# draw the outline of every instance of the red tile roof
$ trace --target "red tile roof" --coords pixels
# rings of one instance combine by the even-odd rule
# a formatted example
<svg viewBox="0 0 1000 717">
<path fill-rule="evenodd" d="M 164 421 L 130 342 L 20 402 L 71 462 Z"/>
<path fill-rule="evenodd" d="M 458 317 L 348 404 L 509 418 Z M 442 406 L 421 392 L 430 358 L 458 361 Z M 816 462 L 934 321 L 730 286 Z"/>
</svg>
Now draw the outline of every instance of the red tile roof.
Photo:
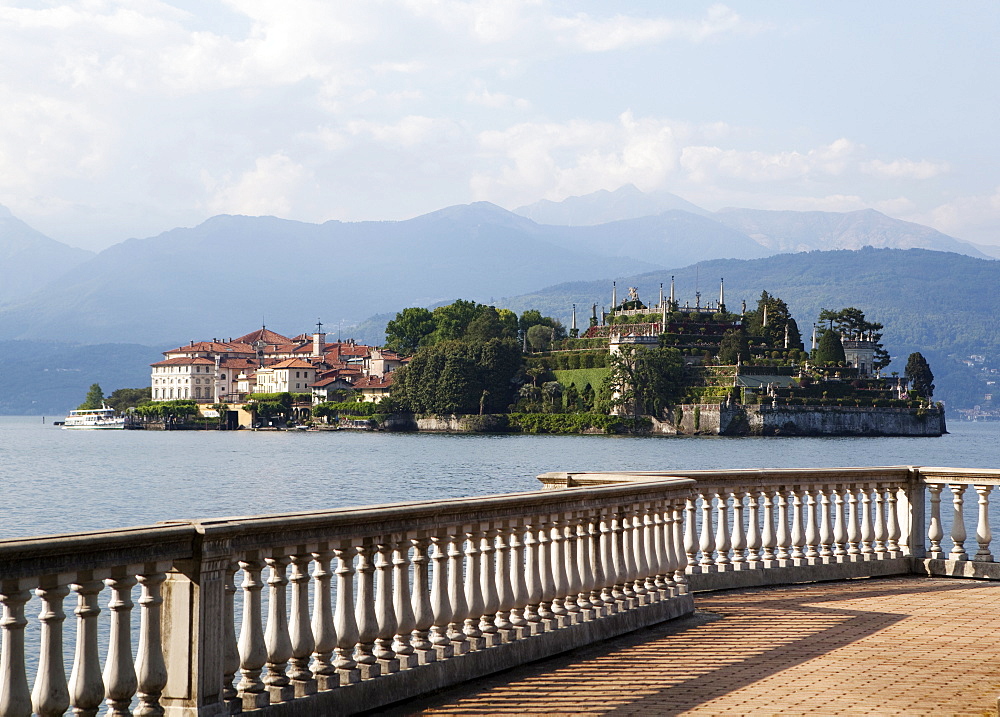
<svg viewBox="0 0 1000 717">
<path fill-rule="evenodd" d="M 154 366 L 187 365 L 207 365 L 214 366 L 214 360 L 203 357 L 175 357 L 155 363 L 149 365 Z"/>
<path fill-rule="evenodd" d="M 258 340 L 262 340 L 266 343 L 272 345 L 278 345 L 292 343 L 291 339 L 263 327 L 262 328 L 233 340 L 233 343 L 243 343 L 249 345 Z"/>
</svg>

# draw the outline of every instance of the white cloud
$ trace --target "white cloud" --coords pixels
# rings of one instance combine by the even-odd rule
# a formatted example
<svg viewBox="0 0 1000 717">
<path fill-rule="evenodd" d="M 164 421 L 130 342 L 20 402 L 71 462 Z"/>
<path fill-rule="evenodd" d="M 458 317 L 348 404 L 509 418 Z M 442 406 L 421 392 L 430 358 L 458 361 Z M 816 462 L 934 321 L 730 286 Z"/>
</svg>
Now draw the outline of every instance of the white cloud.
<svg viewBox="0 0 1000 717">
<path fill-rule="evenodd" d="M 481 132 L 479 136 L 481 152 L 499 164 L 499 170 L 494 172 L 477 171 L 471 180 L 475 198 L 486 199 L 502 195 L 509 202 L 529 201 L 540 197 L 557 198 L 633 183 L 641 189 L 657 188 L 676 167 L 677 155 L 675 131 L 668 123 L 651 119 L 636 119 L 629 111 L 619 117 L 617 123 L 574 121 L 566 123 L 521 123 L 506 130 Z"/>
<path fill-rule="evenodd" d="M 525 110 L 530 109 L 531 104 L 528 100 L 501 93 L 491 92 L 484 88 L 478 88 L 467 93 L 466 100 L 471 103 L 494 109 L 508 109 L 513 108 L 519 110 Z"/>
<path fill-rule="evenodd" d="M 818 175 L 838 175 L 844 173 L 855 158 L 858 147 L 849 140 L 842 138 L 828 145 L 804 152 L 795 151 L 769 152 L 750 150 L 723 149 L 717 146 L 685 146 L 679 163 L 686 171 L 691 181 L 706 183 L 724 179 L 733 179 L 757 183 L 796 180 Z"/>
<path fill-rule="evenodd" d="M 876 159 L 862 164 L 862 171 L 877 177 L 892 179 L 927 179 L 936 177 L 949 171 L 949 164 L 942 162 L 936 163 L 925 160 L 917 161 L 902 159 L 887 162 Z"/>
<path fill-rule="evenodd" d="M 960 238 L 985 244 L 1000 245 L 1000 185 L 990 193 L 960 197 L 938 206 L 928 212 L 916 214 L 913 220 L 928 224 L 945 233 Z"/>
<path fill-rule="evenodd" d="M 571 17 L 550 17 L 549 24 L 561 42 L 573 45 L 589 52 L 604 52 L 660 42 L 665 40 L 676 39 L 698 42 L 726 33 L 754 33 L 766 28 L 763 24 L 746 22 L 733 10 L 723 5 L 713 5 L 707 12 L 704 18 L 696 20 L 675 20 L 657 17 L 645 17 L 618 15 L 608 18 L 595 18 L 583 12 Z"/>
<path fill-rule="evenodd" d="M 296 204 L 296 198 L 303 186 L 311 177 L 310 172 L 283 153 L 277 153 L 270 156 L 258 158 L 253 167 L 236 177 L 226 176 L 218 180 L 206 174 L 202 178 L 210 195 L 205 208 L 212 214 L 230 214 L 290 216 Z"/>
</svg>

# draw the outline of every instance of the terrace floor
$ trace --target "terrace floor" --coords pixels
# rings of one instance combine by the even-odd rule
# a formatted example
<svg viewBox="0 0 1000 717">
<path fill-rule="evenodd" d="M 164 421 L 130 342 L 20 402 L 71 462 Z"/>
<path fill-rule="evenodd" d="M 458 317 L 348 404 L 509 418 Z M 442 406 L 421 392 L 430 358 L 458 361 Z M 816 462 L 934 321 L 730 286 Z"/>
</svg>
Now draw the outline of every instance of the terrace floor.
<svg viewBox="0 0 1000 717">
<path fill-rule="evenodd" d="M 840 715 L 994 715 L 1000 690 L 1000 584 L 975 580 L 913 578 L 851 580 L 846 582 L 733 591 L 696 595 L 697 614 L 470 683 L 410 702 L 390 713 L 448 715 L 492 714 L 663 715 L 669 714 Z"/>
</svg>

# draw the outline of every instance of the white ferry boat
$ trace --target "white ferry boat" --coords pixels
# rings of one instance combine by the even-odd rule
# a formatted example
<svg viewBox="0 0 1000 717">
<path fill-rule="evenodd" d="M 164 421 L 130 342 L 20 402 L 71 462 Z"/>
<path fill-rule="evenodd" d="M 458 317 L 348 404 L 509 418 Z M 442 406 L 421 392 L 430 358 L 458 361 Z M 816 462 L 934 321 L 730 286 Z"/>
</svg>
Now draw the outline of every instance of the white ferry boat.
<svg viewBox="0 0 1000 717">
<path fill-rule="evenodd" d="M 125 424 L 124 416 L 115 416 L 115 410 L 102 403 L 102 409 L 85 409 L 71 410 L 66 418 L 62 427 L 66 429 L 123 429 Z"/>
</svg>

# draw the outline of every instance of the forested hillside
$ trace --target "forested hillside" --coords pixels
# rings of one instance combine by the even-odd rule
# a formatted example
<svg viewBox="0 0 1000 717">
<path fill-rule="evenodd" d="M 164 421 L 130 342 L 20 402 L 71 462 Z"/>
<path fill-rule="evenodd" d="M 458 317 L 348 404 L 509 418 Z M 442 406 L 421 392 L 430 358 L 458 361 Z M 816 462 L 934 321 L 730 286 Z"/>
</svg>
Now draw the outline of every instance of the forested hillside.
<svg viewBox="0 0 1000 717">
<path fill-rule="evenodd" d="M 618 287 L 637 286 L 641 297 L 655 302 L 661 281 L 666 287 L 675 275 L 678 301 L 695 303 L 695 292 L 700 290 L 704 300 L 717 298 L 720 278 L 725 278 L 726 305 L 737 312 L 742 300 L 752 305 L 763 289 L 786 300 L 808 343 L 811 327 L 821 310 L 857 306 L 872 320 L 884 324 L 884 343 L 895 359 L 889 370 L 902 372 L 908 354 L 918 350 L 928 358 L 937 377 L 938 396 L 955 408 L 978 402 L 979 389 L 974 372 L 959 361 L 972 354 L 1000 355 L 1000 262 L 920 249 L 905 250 L 864 248 L 860 250 L 783 254 L 757 260 L 715 260 L 679 269 L 618 279 Z M 599 310 L 610 303 L 611 278 L 605 281 L 560 284 L 534 293 L 506 299 L 500 304 L 517 312 L 530 306 L 567 321 L 574 302 L 583 318 L 595 301 Z"/>
</svg>

